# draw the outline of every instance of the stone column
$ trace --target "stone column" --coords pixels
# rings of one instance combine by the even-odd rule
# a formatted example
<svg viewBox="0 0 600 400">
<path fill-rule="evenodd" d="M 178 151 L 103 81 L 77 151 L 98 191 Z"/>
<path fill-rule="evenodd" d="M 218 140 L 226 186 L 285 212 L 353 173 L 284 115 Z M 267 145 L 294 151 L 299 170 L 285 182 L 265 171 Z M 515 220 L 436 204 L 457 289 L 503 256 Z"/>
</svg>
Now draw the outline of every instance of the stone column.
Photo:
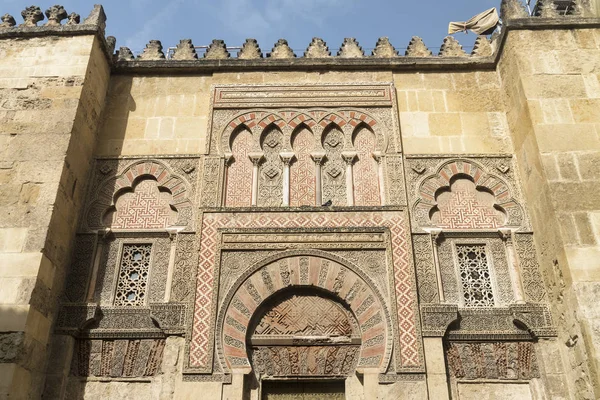
<svg viewBox="0 0 600 400">
<path fill-rule="evenodd" d="M 178 237 L 176 229 L 167 229 L 171 241 L 169 261 L 167 274 L 167 278 L 164 298 L 164 302 L 167 303 L 170 301 L 171 290 L 172 286 L 174 266 L 176 254 L 177 240 Z"/>
<path fill-rule="evenodd" d="M 102 230 L 98 230 L 96 234 L 96 244 L 94 250 L 92 270 L 86 297 L 86 302 L 90 303 L 94 302 L 94 298 L 97 279 L 98 272 L 100 265 L 102 254 L 103 254 L 104 242 L 111 231 L 109 228 Z"/>
<path fill-rule="evenodd" d="M 260 163 L 264 156 L 264 153 L 249 153 L 248 155 L 250 159 L 253 164 L 252 187 L 252 195 L 251 206 L 257 206 L 258 190 L 258 168 Z"/>
<path fill-rule="evenodd" d="M 438 248 L 438 241 L 442 233 L 442 229 L 432 229 L 430 232 L 431 236 L 433 253 L 434 263 L 435 268 L 437 285 L 438 289 L 439 300 L 440 304 L 445 302 L 445 298 L 442 279 L 441 274 L 441 269 L 439 261 Z"/>
<path fill-rule="evenodd" d="M 449 396 L 448 385 L 443 347 L 442 338 L 440 337 L 424 337 L 423 340 L 425 356 L 427 384 L 429 400 L 449 400 Z"/>
<path fill-rule="evenodd" d="M 384 171 L 383 167 L 384 161 L 384 157 L 383 152 L 377 151 L 372 153 L 373 158 L 375 159 L 378 165 L 378 178 L 379 182 L 380 200 L 380 205 L 385 205 L 385 186 L 384 188 L 385 180 Z"/>
<path fill-rule="evenodd" d="M 283 207 L 289 207 L 290 203 L 290 164 L 294 156 L 295 156 L 293 152 L 283 152 L 279 154 L 282 161 L 284 165 L 283 174 Z"/>
<path fill-rule="evenodd" d="M 357 152 L 342 152 L 342 157 L 346 163 L 346 181 L 347 203 L 348 206 L 354 206 L 353 168 L 353 164 L 357 156 Z"/>
<path fill-rule="evenodd" d="M 316 192 L 315 190 L 316 196 L 316 206 L 320 206 L 323 204 L 322 197 L 322 164 L 325 158 L 325 152 L 311 152 L 311 157 L 315 163 L 315 180 Z"/>
<path fill-rule="evenodd" d="M 524 292 L 521 278 L 519 270 L 518 260 L 515 253 L 513 235 L 513 229 L 500 229 L 499 232 L 505 244 L 507 259 L 511 281 L 515 298 L 515 302 L 521 304 L 525 303 L 524 298 Z"/>
<path fill-rule="evenodd" d="M 379 380 L 379 370 L 375 368 L 367 368 L 363 370 L 363 380 L 364 400 L 378 400 Z"/>
<path fill-rule="evenodd" d="M 221 196 L 221 206 L 225 206 L 227 201 L 226 196 L 227 192 L 228 176 L 228 170 L 232 160 L 233 160 L 233 154 L 231 153 L 224 153 L 224 175 L 222 191 Z"/>
</svg>

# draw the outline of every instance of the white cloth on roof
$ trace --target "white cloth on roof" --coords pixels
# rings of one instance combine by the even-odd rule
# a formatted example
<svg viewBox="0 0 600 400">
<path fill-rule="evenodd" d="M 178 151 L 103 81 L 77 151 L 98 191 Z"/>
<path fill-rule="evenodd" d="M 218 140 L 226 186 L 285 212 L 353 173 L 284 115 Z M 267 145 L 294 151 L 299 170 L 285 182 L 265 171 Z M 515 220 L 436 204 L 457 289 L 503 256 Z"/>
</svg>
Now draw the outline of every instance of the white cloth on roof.
<svg viewBox="0 0 600 400">
<path fill-rule="evenodd" d="M 470 30 L 479 35 L 491 32 L 499 24 L 499 16 L 496 8 L 492 8 L 473 17 L 469 20 L 465 22 L 450 22 L 448 30 L 448 34 L 452 34 L 465 31 Z"/>
</svg>

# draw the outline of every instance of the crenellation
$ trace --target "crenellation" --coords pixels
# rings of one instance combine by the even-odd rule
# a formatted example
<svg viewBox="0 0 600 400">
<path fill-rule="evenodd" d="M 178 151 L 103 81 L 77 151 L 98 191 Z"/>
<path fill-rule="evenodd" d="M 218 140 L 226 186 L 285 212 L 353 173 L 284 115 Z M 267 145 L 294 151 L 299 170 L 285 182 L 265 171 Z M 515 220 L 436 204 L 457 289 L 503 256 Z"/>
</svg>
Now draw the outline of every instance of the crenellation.
<svg viewBox="0 0 600 400">
<path fill-rule="evenodd" d="M 0 28 L 10 28 L 16 26 L 16 22 L 13 16 L 9 14 L 4 14 L 0 19 L 3 22 L 0 24 Z"/>
<path fill-rule="evenodd" d="M 38 26 L 37 23 L 43 20 L 44 16 L 39 6 L 30 6 L 21 12 L 24 21 L 21 26 L 30 27 Z"/>
<path fill-rule="evenodd" d="M 131 50 L 127 47 L 120 47 L 119 51 L 117 53 L 117 57 L 118 61 L 131 61 L 135 60 L 135 58 Z"/>
<path fill-rule="evenodd" d="M 59 5 L 55 5 L 48 8 L 45 12 L 48 21 L 44 26 L 61 26 L 61 21 L 66 20 L 68 16 L 67 12 L 63 6 Z"/>
<path fill-rule="evenodd" d="M 250 60 L 257 59 L 261 59 L 263 56 L 262 52 L 256 40 L 257 39 L 249 38 L 245 40 L 245 41 L 242 47 L 237 56 L 238 59 Z"/>
<path fill-rule="evenodd" d="M 434 54 L 427 48 L 422 39 L 422 38 L 414 36 L 409 43 L 404 56 L 411 57 L 430 57 Z"/>
<path fill-rule="evenodd" d="M 398 52 L 390 42 L 388 37 L 382 37 L 378 39 L 378 40 L 372 54 L 373 57 L 382 58 L 392 58 L 398 56 Z"/>
<path fill-rule="evenodd" d="M 74 12 L 72 12 L 72 13 L 68 15 L 66 25 L 77 25 L 80 23 L 81 19 L 80 15 Z"/>
<path fill-rule="evenodd" d="M 314 37 L 304 53 L 304 58 L 327 58 L 331 57 L 331 53 L 326 43 L 323 39 Z"/>
<path fill-rule="evenodd" d="M 463 49 L 462 45 L 452 36 L 447 36 L 444 40 L 440 49 L 439 56 L 444 57 L 466 57 L 467 53 Z"/>
<path fill-rule="evenodd" d="M 209 59 L 226 59 L 230 57 L 230 53 L 227 50 L 226 45 L 223 40 L 218 40 L 216 39 L 212 41 L 207 50 L 204 54 L 204 58 Z"/>
<path fill-rule="evenodd" d="M 524 4 L 521 0 L 502 0 L 500 11 L 500 15 L 502 20 L 506 21 L 512 19 L 524 18 L 528 18 L 529 14 Z"/>
<path fill-rule="evenodd" d="M 287 40 L 283 39 L 279 39 L 275 44 L 271 52 L 267 54 L 267 57 L 274 59 L 286 59 L 295 58 L 296 56 L 293 51 L 289 46 Z"/>
<path fill-rule="evenodd" d="M 355 38 L 345 38 L 337 54 L 338 57 L 345 58 L 361 58 L 365 56 L 362 48 L 356 40 Z"/>
<path fill-rule="evenodd" d="M 540 0 L 542 1 L 538 2 L 539 6 L 539 11 L 541 19 L 542 18 L 555 18 L 560 16 L 559 12 L 558 12 L 556 3 L 552 0 Z"/>
<path fill-rule="evenodd" d="M 478 57 L 485 57 L 492 56 L 494 51 L 490 40 L 485 36 L 478 36 L 474 44 L 471 56 Z"/>
<path fill-rule="evenodd" d="M 174 50 L 173 57 L 171 57 L 175 60 L 193 60 L 198 58 L 196 51 L 192 43 L 192 39 L 182 39 L 179 43 Z"/>
<path fill-rule="evenodd" d="M 149 61 L 156 60 L 163 60 L 166 58 L 163 51 L 163 47 L 161 41 L 157 40 L 151 40 L 146 46 L 143 51 L 138 57 L 139 60 Z"/>
</svg>

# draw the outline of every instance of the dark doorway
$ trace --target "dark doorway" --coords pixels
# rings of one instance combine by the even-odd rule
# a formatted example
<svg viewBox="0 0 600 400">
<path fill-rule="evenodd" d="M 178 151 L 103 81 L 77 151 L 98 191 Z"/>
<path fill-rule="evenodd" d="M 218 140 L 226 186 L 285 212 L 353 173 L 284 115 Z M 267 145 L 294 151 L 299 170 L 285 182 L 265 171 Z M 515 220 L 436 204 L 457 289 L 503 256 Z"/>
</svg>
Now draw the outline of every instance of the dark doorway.
<svg viewBox="0 0 600 400">
<path fill-rule="evenodd" d="M 306 381 L 268 381 L 263 381 L 262 388 L 262 400 L 345 400 L 345 381 L 328 381 L 324 382 Z"/>
</svg>

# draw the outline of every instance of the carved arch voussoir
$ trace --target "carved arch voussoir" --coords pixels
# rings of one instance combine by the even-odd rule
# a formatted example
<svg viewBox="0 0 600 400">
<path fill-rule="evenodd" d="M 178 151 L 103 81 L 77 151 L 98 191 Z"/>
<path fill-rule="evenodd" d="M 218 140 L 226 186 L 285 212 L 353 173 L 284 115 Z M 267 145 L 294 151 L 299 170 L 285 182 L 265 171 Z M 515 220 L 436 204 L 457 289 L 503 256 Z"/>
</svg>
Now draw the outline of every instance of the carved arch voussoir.
<svg viewBox="0 0 600 400">
<path fill-rule="evenodd" d="M 216 336 L 218 356 L 224 369 L 230 371 L 234 369 L 248 373 L 252 370 L 246 349 L 247 335 L 247 329 L 260 306 L 282 291 L 294 287 L 314 288 L 328 292 L 348 307 L 358 322 L 362 338 L 361 351 L 357 369 L 378 368 L 380 372 L 385 372 L 390 362 L 393 339 L 391 316 L 380 293 L 376 289 L 375 284 L 357 267 L 335 255 L 321 251 L 307 251 L 295 250 L 283 252 L 268 258 L 254 265 L 243 274 L 228 291 L 218 315 Z"/>
<path fill-rule="evenodd" d="M 90 202 L 85 215 L 85 221 L 89 230 L 107 228 L 102 220 L 106 212 L 115 208 L 117 198 L 123 193 L 134 189 L 139 182 L 145 179 L 152 179 L 156 181 L 159 190 L 168 190 L 172 196 L 170 206 L 176 209 L 178 213 L 178 218 L 174 225 L 187 227 L 193 220 L 192 202 L 190 196 L 192 192 L 190 184 L 185 178 L 173 172 L 169 166 L 159 160 L 149 159 L 135 161 L 127 165 L 118 175 L 108 178 L 100 183 Z"/>
<path fill-rule="evenodd" d="M 449 191 L 452 183 L 457 178 L 464 177 L 472 181 L 475 185 L 477 190 L 485 191 L 491 193 L 495 199 L 495 207 L 499 208 L 506 213 L 506 220 L 503 226 L 522 227 L 524 223 L 524 211 L 517 198 L 515 189 L 503 178 L 491 172 L 483 165 L 473 160 L 463 159 L 446 161 L 439 165 L 433 174 L 424 177 L 416 185 L 416 200 L 413 206 L 413 214 L 419 227 L 429 227 L 433 225 L 430 219 L 430 213 L 437 205 L 436 197 L 442 191 Z"/>
</svg>

